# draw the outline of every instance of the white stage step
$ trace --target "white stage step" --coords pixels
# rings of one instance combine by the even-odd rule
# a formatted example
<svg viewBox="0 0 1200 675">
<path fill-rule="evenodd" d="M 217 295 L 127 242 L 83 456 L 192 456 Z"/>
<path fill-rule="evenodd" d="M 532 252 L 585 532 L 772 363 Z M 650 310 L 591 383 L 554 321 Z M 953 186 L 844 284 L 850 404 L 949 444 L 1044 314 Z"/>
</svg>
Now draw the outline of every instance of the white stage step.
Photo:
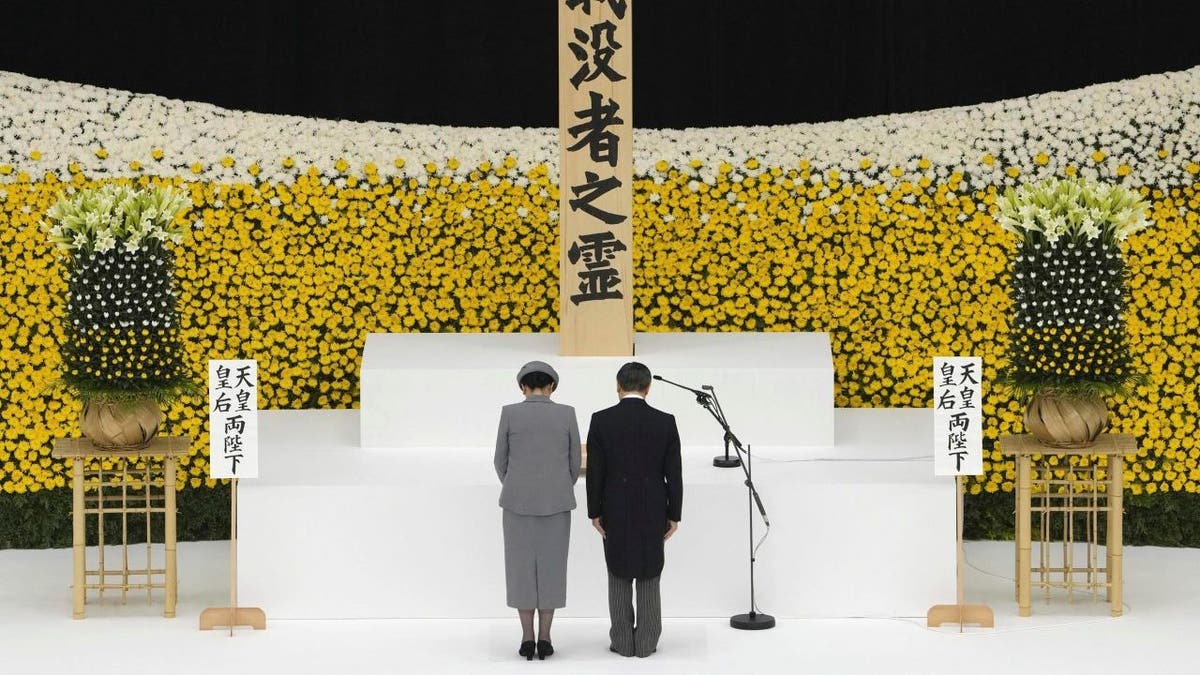
<svg viewBox="0 0 1200 675">
<path fill-rule="evenodd" d="M 525 361 L 542 360 L 554 365 L 563 382 L 554 400 L 576 407 L 582 432 L 585 436 L 591 413 L 616 403 L 615 374 L 627 357 L 559 357 L 557 334 L 412 334 L 369 334 L 363 352 L 360 389 L 362 447 L 484 447 L 494 444 L 500 406 L 521 399 L 514 376 Z M 758 447 L 833 446 L 834 372 L 828 333 L 640 333 L 635 336 L 636 359 L 646 364 L 654 373 L 696 388 L 703 384 L 713 385 L 739 438 Z M 713 445 L 721 443 L 722 431 L 689 393 L 655 381 L 652 387 L 652 404 L 675 413 L 684 445 Z"/>
<path fill-rule="evenodd" d="M 261 479 L 242 480 L 240 495 L 240 572 L 243 604 L 268 607 L 272 618 L 504 617 L 511 614 L 505 605 L 499 485 L 492 468 L 492 448 L 361 449 L 358 444 L 359 411 L 264 411 L 260 413 Z M 757 584 L 760 609 L 780 617 L 921 616 L 930 605 L 954 598 L 954 480 L 932 476 L 931 410 L 840 409 L 834 414 L 839 446 L 765 449 L 755 465 L 755 476 L 773 527 L 759 557 Z M 684 445 L 685 495 L 682 528 L 668 545 L 663 584 L 664 615 L 672 617 L 721 617 L 748 609 L 747 505 L 741 470 L 712 468 L 715 445 Z M 607 616 L 605 573 L 600 540 L 587 522 L 582 478 L 577 488 L 565 617 Z"/>
</svg>

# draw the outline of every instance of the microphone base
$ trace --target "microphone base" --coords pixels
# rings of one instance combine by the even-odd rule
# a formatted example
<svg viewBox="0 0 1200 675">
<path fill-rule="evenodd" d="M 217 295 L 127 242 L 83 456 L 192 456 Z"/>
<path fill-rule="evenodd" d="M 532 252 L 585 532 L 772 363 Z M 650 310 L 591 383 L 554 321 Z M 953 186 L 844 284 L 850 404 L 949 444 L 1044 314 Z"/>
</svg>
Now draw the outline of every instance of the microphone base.
<svg viewBox="0 0 1200 675">
<path fill-rule="evenodd" d="M 730 622 L 731 627 L 741 630 L 762 630 L 774 628 L 776 624 L 776 620 L 773 616 L 761 613 L 751 613 L 747 614 L 741 614 L 731 617 Z"/>
<path fill-rule="evenodd" d="M 714 457 L 713 462 L 713 466 L 719 468 L 736 468 L 741 466 L 742 462 L 737 456 L 731 457 L 724 455 Z"/>
</svg>

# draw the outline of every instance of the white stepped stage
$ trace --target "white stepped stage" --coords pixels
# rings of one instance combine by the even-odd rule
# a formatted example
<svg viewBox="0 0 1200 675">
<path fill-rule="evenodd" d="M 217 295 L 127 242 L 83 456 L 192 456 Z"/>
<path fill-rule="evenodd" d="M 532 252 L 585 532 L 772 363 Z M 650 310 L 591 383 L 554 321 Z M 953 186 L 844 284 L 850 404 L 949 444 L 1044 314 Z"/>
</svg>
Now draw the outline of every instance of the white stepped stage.
<svg viewBox="0 0 1200 675">
<path fill-rule="evenodd" d="M 370 334 L 365 342 L 361 374 L 361 446 L 366 447 L 487 447 L 494 444 L 500 406 L 519 399 L 515 376 L 523 362 L 545 360 L 557 369 L 563 382 L 554 400 L 576 407 L 582 432 L 585 436 L 591 413 L 614 403 L 616 370 L 628 357 L 558 357 L 558 334 Z M 760 447 L 833 446 L 834 371 L 828 334 L 822 333 L 638 333 L 635 338 L 636 360 L 643 362 L 655 373 L 690 386 L 713 385 L 740 438 Z M 684 446 L 719 444 L 720 433 L 713 434 L 713 420 L 682 391 L 657 382 L 653 386 L 657 403 L 675 413 Z"/>
<path fill-rule="evenodd" d="M 498 482 L 491 465 L 500 406 L 520 399 L 514 373 L 528 360 L 548 360 L 560 373 L 562 384 L 554 399 L 575 406 L 585 438 L 591 412 L 616 403 L 615 373 L 625 357 L 558 357 L 556 334 L 371 334 L 365 343 L 361 382 L 361 411 L 277 411 L 261 413 L 261 479 L 243 482 L 240 500 L 241 574 L 249 602 L 268 606 L 275 618 L 506 617 Z M 827 333 L 677 334 L 637 334 L 635 357 L 663 376 L 691 386 L 714 385 L 736 434 L 757 453 L 755 479 L 774 526 L 760 554 L 756 577 L 761 609 L 781 617 L 921 615 L 931 603 L 953 598 L 953 481 L 932 477 L 932 415 L 930 410 L 838 410 L 833 407 L 833 363 Z M 683 445 L 685 491 L 682 528 L 669 544 L 663 586 L 665 616 L 724 617 L 748 608 L 748 510 L 742 470 L 711 467 L 722 436 L 720 426 L 684 391 L 656 382 L 651 391 L 651 403 L 676 415 Z M 565 617 L 606 617 L 606 576 L 600 539 L 586 521 L 584 482 L 578 484 Z M 876 551 L 886 551 L 887 565 L 878 565 Z"/>
<path fill-rule="evenodd" d="M 267 607 L 272 619 L 432 617 L 506 617 L 498 493 L 490 447 L 361 448 L 358 440 L 359 411 L 265 411 L 260 413 L 261 477 L 241 482 L 239 559 L 243 604 Z M 774 527 L 758 558 L 759 607 L 779 617 L 920 616 L 932 604 L 954 598 L 954 481 L 933 478 L 932 459 L 908 460 L 930 455 L 931 410 L 845 410 L 830 412 L 838 445 L 763 449 L 754 474 Z M 718 448 L 712 443 L 684 445 L 684 521 L 669 545 L 663 583 L 665 617 L 720 617 L 747 610 L 747 503 L 741 470 L 713 468 L 710 461 Z M 586 519 L 582 478 L 572 538 L 566 617 L 607 617 L 605 574 L 600 541 Z M 650 402 L 676 413 L 697 405 L 685 394 L 679 398 L 659 385 Z M 755 441 L 739 423 L 744 403 L 728 395 L 724 403 L 740 436 Z M 449 394 L 422 391 L 432 401 L 452 402 Z M 719 441 L 720 430 L 710 418 L 703 427 Z"/>
</svg>

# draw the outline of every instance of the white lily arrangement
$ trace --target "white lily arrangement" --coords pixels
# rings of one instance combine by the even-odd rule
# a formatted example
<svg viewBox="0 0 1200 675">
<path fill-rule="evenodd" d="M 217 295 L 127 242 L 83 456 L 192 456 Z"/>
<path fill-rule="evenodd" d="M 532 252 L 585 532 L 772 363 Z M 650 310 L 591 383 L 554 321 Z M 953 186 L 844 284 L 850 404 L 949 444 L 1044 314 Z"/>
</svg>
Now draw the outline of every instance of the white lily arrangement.
<svg viewBox="0 0 1200 675">
<path fill-rule="evenodd" d="M 189 227 L 178 217 L 193 206 L 189 196 L 167 187 L 135 188 L 123 185 L 108 184 L 99 188 L 80 190 L 71 194 L 63 194 L 47 212 L 42 227 L 59 250 L 77 255 L 94 252 L 104 253 L 118 246 L 133 252 L 156 242 L 160 245 L 164 242 L 181 243 Z"/>
<path fill-rule="evenodd" d="M 997 200 L 996 218 L 1001 227 L 1027 240 L 1040 236 L 1053 245 L 1063 236 L 1077 243 L 1101 237 L 1109 244 L 1123 241 L 1130 235 L 1153 224 L 1146 216 L 1148 203 L 1136 192 L 1116 184 L 1104 184 L 1077 178 L 1051 179 L 1007 189 L 1003 197 Z"/>
</svg>

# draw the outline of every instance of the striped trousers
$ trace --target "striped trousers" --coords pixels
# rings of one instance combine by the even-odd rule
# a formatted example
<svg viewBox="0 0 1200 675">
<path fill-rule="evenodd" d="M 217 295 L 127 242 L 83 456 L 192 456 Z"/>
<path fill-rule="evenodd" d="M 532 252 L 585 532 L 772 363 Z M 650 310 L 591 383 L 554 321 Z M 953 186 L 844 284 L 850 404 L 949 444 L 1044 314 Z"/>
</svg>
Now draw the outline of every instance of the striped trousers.
<svg viewBox="0 0 1200 675">
<path fill-rule="evenodd" d="M 662 627 L 659 577 L 638 580 L 618 578 L 610 573 L 608 580 L 609 597 L 611 650 L 623 656 L 647 657 L 656 650 Z M 636 584 L 636 623 L 635 627 L 634 590 Z"/>
</svg>

